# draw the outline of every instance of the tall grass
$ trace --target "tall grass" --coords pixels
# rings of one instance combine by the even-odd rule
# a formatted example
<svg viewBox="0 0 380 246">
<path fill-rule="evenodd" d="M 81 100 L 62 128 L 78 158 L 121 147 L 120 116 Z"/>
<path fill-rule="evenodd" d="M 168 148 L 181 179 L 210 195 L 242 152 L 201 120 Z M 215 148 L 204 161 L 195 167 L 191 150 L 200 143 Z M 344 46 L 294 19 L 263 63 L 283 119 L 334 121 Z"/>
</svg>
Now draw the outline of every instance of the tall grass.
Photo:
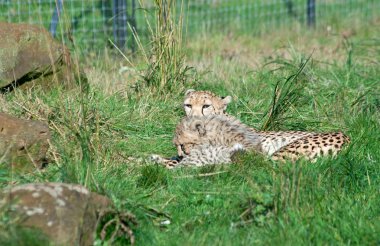
<svg viewBox="0 0 380 246">
<path fill-rule="evenodd" d="M 292 72 L 292 74 L 282 80 L 279 80 L 275 85 L 273 91 L 272 101 L 268 110 L 264 115 L 265 120 L 260 130 L 279 130 L 281 125 L 284 121 L 288 120 L 287 117 L 290 117 L 288 113 L 289 109 L 299 103 L 301 97 L 309 79 L 304 71 L 306 66 L 312 57 L 310 56 L 307 58 L 301 58 L 298 66 L 292 62 L 284 60 L 277 60 L 272 63 L 283 66 L 280 68 Z"/>
<path fill-rule="evenodd" d="M 154 89 L 159 93 L 165 93 L 180 90 L 182 90 L 184 85 L 187 81 L 187 75 L 190 69 L 185 63 L 185 58 L 182 39 L 183 33 L 183 11 L 184 5 L 183 1 L 179 3 L 175 0 L 155 0 L 155 20 L 153 24 L 146 18 L 147 25 L 150 35 L 150 50 L 147 51 L 136 33 L 135 34 L 136 41 L 140 50 L 144 55 L 148 64 L 148 68 L 144 71 L 143 79 L 146 85 Z M 180 8 L 175 5 L 180 4 Z M 178 8 L 181 12 L 177 13 Z M 140 4 L 144 6 L 142 2 Z"/>
</svg>

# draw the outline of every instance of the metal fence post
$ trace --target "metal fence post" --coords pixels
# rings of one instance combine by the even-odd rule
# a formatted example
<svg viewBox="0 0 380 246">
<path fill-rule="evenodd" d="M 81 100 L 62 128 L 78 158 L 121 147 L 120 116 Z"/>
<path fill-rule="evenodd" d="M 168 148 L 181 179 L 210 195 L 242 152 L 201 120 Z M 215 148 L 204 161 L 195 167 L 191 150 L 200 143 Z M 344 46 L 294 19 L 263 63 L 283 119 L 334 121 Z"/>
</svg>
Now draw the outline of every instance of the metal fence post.
<svg viewBox="0 0 380 246">
<path fill-rule="evenodd" d="M 118 48 L 124 48 L 127 38 L 127 17 L 126 0 L 113 0 L 113 17 L 114 15 L 113 22 L 113 34 L 115 42 Z"/>
<path fill-rule="evenodd" d="M 293 0 L 284 0 L 285 5 L 287 9 L 288 15 L 291 17 L 297 17 L 297 13 L 294 10 L 294 5 L 292 1 Z"/>
<path fill-rule="evenodd" d="M 134 34 L 136 35 L 137 31 L 137 24 L 135 12 L 136 10 L 136 4 L 135 0 L 132 0 L 132 2 L 131 17 L 129 21 L 131 25 L 132 31 L 132 39 L 131 48 L 133 53 L 134 53 L 136 49 L 135 47 L 135 43 Z"/>
<path fill-rule="evenodd" d="M 51 34 L 54 38 L 56 36 L 56 32 L 59 21 L 60 15 L 61 17 L 61 13 L 63 6 L 63 0 L 56 0 L 56 3 L 52 17 L 49 29 Z"/>
<path fill-rule="evenodd" d="M 315 6 L 316 8 L 315 0 L 307 0 L 307 25 L 314 28 L 316 25 L 316 11 Z"/>
</svg>

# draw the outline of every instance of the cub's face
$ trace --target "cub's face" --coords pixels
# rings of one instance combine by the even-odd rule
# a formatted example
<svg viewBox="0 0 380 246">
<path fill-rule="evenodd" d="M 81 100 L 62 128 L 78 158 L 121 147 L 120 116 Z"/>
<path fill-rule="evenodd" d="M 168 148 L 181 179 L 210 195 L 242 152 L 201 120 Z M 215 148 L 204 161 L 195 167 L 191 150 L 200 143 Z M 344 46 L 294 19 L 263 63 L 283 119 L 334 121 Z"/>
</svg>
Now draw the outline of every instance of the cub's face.
<svg viewBox="0 0 380 246">
<path fill-rule="evenodd" d="M 190 132 L 189 132 L 184 131 L 179 134 L 176 134 L 175 138 L 173 139 L 173 143 L 174 143 L 177 149 L 178 156 L 183 157 L 184 155 L 188 155 L 193 147 L 198 144 L 200 143 L 199 138 L 197 135 Z"/>
<path fill-rule="evenodd" d="M 197 119 L 198 117 L 186 117 L 177 125 L 175 135 L 173 142 L 177 149 L 178 156 L 182 157 L 185 155 L 189 155 L 194 146 L 201 144 L 205 135 L 206 135 L 205 126 L 203 122 Z"/>
<path fill-rule="evenodd" d="M 207 91 L 197 91 L 189 89 L 185 94 L 184 104 L 183 105 L 187 116 L 200 116 L 217 115 L 224 114 L 226 110 L 227 106 L 231 101 L 231 96 L 223 97 L 219 97 L 212 93 Z"/>
</svg>

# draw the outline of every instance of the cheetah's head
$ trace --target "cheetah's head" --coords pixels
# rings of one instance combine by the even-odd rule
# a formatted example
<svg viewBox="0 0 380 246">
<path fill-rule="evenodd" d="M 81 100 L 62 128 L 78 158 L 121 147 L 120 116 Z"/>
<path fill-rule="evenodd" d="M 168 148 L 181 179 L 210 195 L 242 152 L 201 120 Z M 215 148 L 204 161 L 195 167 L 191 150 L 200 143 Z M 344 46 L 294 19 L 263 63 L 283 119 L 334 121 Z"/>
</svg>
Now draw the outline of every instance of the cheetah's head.
<svg viewBox="0 0 380 246">
<path fill-rule="evenodd" d="M 190 89 L 185 92 L 184 107 L 187 116 L 198 116 L 219 115 L 224 114 L 227 108 L 227 106 L 232 100 L 231 96 L 221 97 L 217 96 L 209 91 L 197 91 Z"/>
<path fill-rule="evenodd" d="M 188 155 L 193 147 L 202 143 L 203 138 L 206 134 L 205 123 L 200 117 L 186 117 L 176 126 L 175 136 L 173 142 L 177 149 L 178 156 L 183 157 L 184 155 Z"/>
</svg>

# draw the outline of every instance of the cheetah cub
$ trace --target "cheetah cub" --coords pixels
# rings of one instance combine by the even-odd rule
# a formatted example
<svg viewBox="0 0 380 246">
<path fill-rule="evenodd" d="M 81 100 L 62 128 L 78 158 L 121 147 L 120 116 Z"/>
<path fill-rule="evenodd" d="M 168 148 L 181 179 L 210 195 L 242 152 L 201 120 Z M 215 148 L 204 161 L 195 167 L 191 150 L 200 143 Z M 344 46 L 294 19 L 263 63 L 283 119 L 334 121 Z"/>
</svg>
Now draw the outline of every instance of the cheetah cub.
<svg viewBox="0 0 380 246">
<path fill-rule="evenodd" d="M 200 117 L 186 117 L 177 125 L 173 142 L 178 149 L 179 156 L 179 160 L 170 160 L 161 158 L 158 156 L 152 156 L 154 161 L 165 164 L 169 168 L 186 165 L 199 166 L 203 166 L 209 164 L 217 164 L 232 163 L 231 158 L 235 152 L 247 150 L 261 151 L 261 140 L 259 135 L 252 131 L 238 120 L 229 116 L 221 115 L 211 115 Z"/>
<path fill-rule="evenodd" d="M 198 116 L 190 117 L 186 117 L 177 125 L 173 142 L 177 146 L 178 150 L 179 156 L 188 155 L 193 147 L 204 144 L 208 144 L 214 146 L 224 146 L 243 150 L 252 149 L 259 151 L 261 151 L 261 139 L 259 135 L 252 131 L 238 120 L 233 118 L 222 115 L 209 115 L 211 116 L 196 117 Z"/>
<path fill-rule="evenodd" d="M 295 160 L 301 156 L 311 160 L 321 156 L 325 156 L 331 154 L 335 155 L 342 149 L 343 145 L 349 143 L 350 141 L 349 137 L 340 132 L 334 133 L 322 133 L 295 131 L 258 131 L 253 128 L 248 128 L 249 130 L 254 132 L 260 136 L 261 142 L 261 151 L 268 156 L 273 157 L 272 159 L 283 159 L 290 158 L 291 160 Z M 227 115 L 226 110 L 228 105 L 232 100 L 230 96 L 224 97 L 220 97 L 208 91 L 197 91 L 190 89 L 185 93 L 184 104 L 184 108 L 187 116 L 225 115 L 227 117 L 234 117 Z M 177 145 L 178 153 L 180 156 L 181 152 Z"/>
</svg>

